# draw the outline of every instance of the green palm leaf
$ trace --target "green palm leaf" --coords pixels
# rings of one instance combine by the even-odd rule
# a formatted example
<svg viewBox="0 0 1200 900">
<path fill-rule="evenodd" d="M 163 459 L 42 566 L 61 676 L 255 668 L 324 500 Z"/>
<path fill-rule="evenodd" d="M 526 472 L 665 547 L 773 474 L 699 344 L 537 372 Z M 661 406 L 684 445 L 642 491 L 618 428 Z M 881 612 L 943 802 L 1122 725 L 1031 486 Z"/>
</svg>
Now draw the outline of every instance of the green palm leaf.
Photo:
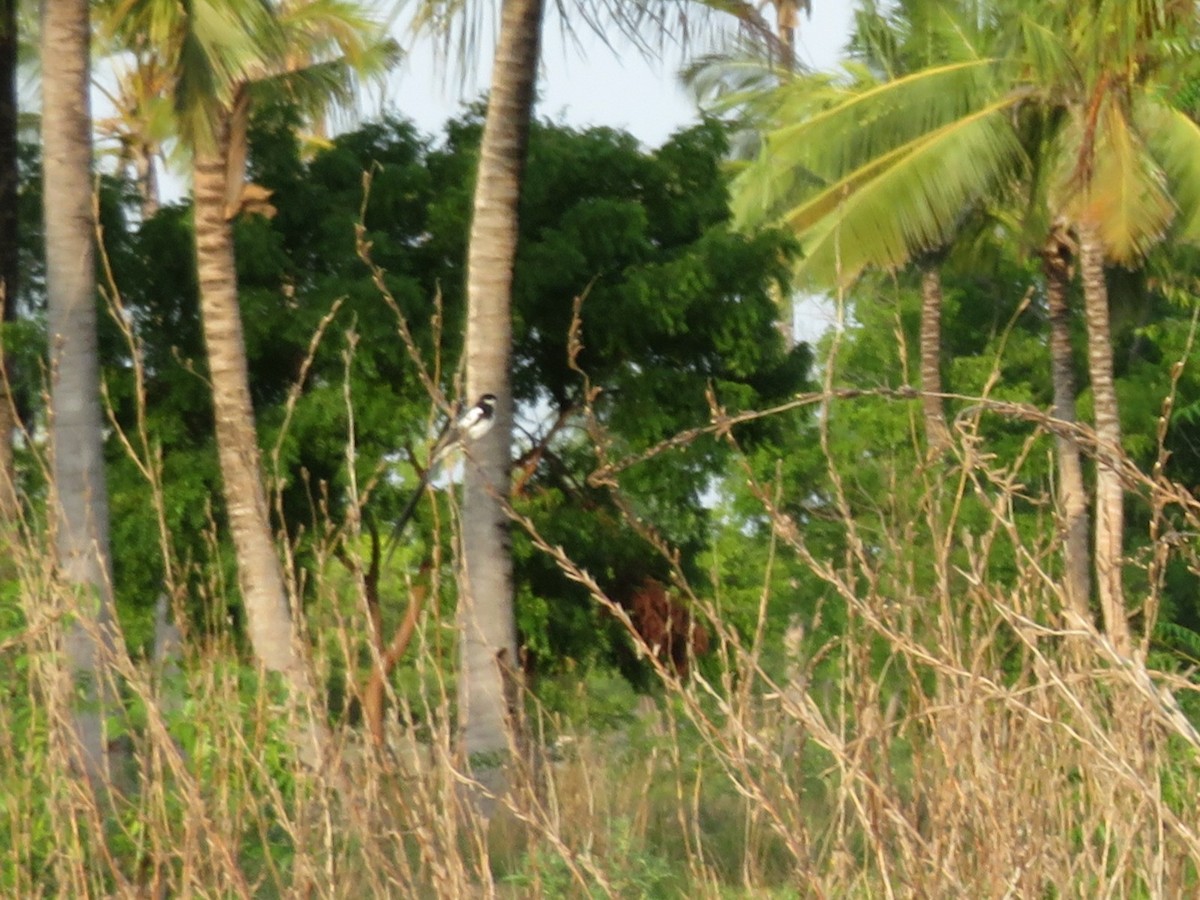
<svg viewBox="0 0 1200 900">
<path fill-rule="evenodd" d="M 893 81 L 853 91 L 834 83 L 814 86 L 802 79 L 781 87 L 776 128 L 769 133 L 768 148 L 775 166 L 801 165 L 836 176 L 982 107 L 994 95 L 992 74 L 997 63 L 989 59 L 979 59 L 933 67 Z"/>
<path fill-rule="evenodd" d="M 798 78 L 774 91 L 776 106 L 771 115 L 781 125 L 767 135 L 758 159 L 739 174 L 732 186 L 734 217 L 745 226 L 778 217 L 832 186 L 834 203 L 910 153 L 930 136 L 992 108 L 991 61 L 978 60 L 936 67 L 893 82 L 867 85 L 855 90 L 826 76 Z M 832 207 L 830 198 L 816 199 L 816 207 L 828 212 Z"/>
<path fill-rule="evenodd" d="M 1200 242 L 1200 125 L 1184 112 L 1155 100 L 1149 100 L 1136 108 L 1139 129 L 1145 136 L 1150 148 L 1162 165 L 1172 187 L 1172 193 L 1179 210 L 1176 233 L 1183 241 Z"/>
<path fill-rule="evenodd" d="M 954 235 L 965 211 L 995 190 L 997 185 L 1016 176 L 1026 163 L 1022 147 L 1006 116 L 1007 100 L 1003 100 L 920 138 L 831 185 L 783 217 L 800 236 L 804 257 L 797 270 L 802 279 L 816 285 L 849 282 L 869 266 L 898 267 L 915 253 L 944 245 Z"/>
</svg>

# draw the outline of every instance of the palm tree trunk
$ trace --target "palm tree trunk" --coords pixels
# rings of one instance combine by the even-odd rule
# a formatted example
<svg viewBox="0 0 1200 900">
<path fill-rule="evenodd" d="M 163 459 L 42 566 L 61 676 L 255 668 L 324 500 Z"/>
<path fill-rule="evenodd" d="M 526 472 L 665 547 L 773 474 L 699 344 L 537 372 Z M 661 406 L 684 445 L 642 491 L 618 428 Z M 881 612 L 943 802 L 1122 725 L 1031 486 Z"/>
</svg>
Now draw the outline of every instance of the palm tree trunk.
<svg viewBox="0 0 1200 900">
<path fill-rule="evenodd" d="M 17 146 L 18 107 L 17 88 L 18 46 L 17 23 L 17 0 L 0 0 L 0 319 L 7 324 L 15 319 L 19 274 L 19 237 L 17 213 L 19 182 Z M 12 438 L 16 425 L 16 413 L 9 389 L 8 369 L 4 354 L 0 351 L 0 527 L 14 519 L 17 509 Z"/>
<path fill-rule="evenodd" d="M 1123 488 L 1120 473 L 1121 434 L 1118 401 L 1115 390 L 1113 371 L 1113 357 L 1107 289 L 1105 280 L 1103 245 L 1096 225 L 1082 222 L 1078 228 L 1088 341 L 1089 373 L 1092 387 L 1097 441 L 1096 487 L 1095 560 L 1098 594 L 1107 634 L 1118 652 L 1128 653 L 1131 645 L 1123 595 L 1122 576 L 1123 546 Z"/>
<path fill-rule="evenodd" d="M 297 652 L 282 568 L 275 546 L 261 467 L 249 385 L 238 297 L 232 229 L 224 214 L 226 187 L 225 145 L 228 132 L 226 119 L 216 126 L 216 147 L 196 149 L 194 171 L 196 250 L 204 337 L 210 373 L 218 451 L 226 508 L 237 557 L 239 579 L 251 646 L 264 667 L 302 683 L 303 666 Z"/>
<path fill-rule="evenodd" d="M 1070 318 L 1066 295 L 1070 277 L 1070 245 L 1057 230 L 1050 237 L 1043 252 L 1043 270 L 1045 278 L 1050 332 L 1050 349 L 1053 398 L 1052 409 L 1054 418 L 1064 426 L 1055 432 L 1056 455 L 1058 471 L 1058 498 L 1064 531 L 1065 589 L 1068 607 L 1084 621 L 1088 621 L 1091 584 L 1088 544 L 1089 526 L 1086 495 L 1079 443 L 1073 427 L 1076 422 L 1076 390 L 1070 332 Z"/>
<path fill-rule="evenodd" d="M 143 144 L 135 148 L 133 161 L 138 192 L 141 199 L 141 215 L 143 221 L 148 221 L 156 215 L 161 206 L 160 193 L 152 148 L 147 145 Z"/>
<path fill-rule="evenodd" d="M 42 5 L 43 108 L 42 123 L 46 257 L 52 421 L 52 517 L 59 571 L 69 585 L 78 586 L 76 616 L 65 638 L 66 661 L 74 680 L 82 685 L 85 706 L 74 714 L 84 767 L 94 782 L 105 777 L 107 757 L 102 724 L 105 699 L 104 656 L 115 645 L 113 603 L 109 565 L 109 517 L 104 464 L 97 339 L 91 127 L 89 99 L 89 20 L 87 0 L 57 0 Z"/>
<path fill-rule="evenodd" d="M 776 34 L 781 54 L 780 66 L 783 70 L 790 73 L 794 71 L 796 62 L 795 35 L 801 8 L 811 15 L 810 0 L 771 0 L 776 16 Z"/>
<path fill-rule="evenodd" d="M 468 260 L 467 390 L 469 402 L 489 391 L 498 397 L 495 427 L 475 446 L 467 448 L 471 459 L 465 474 L 459 619 L 460 653 L 459 705 L 463 747 L 467 754 L 497 754 L 507 749 L 513 721 L 514 687 L 518 663 L 508 522 L 502 504 L 510 492 L 512 405 L 510 382 L 511 348 L 511 287 L 518 232 L 518 206 L 533 106 L 543 6 L 542 0 L 505 0 L 481 147 Z"/>
<path fill-rule="evenodd" d="M 922 297 L 919 340 L 920 366 L 922 385 L 922 402 L 929 456 L 936 458 L 944 454 L 951 445 L 950 435 L 946 422 L 942 398 L 941 365 L 941 313 L 943 298 L 939 271 L 932 265 L 922 271 L 921 290 Z"/>
</svg>

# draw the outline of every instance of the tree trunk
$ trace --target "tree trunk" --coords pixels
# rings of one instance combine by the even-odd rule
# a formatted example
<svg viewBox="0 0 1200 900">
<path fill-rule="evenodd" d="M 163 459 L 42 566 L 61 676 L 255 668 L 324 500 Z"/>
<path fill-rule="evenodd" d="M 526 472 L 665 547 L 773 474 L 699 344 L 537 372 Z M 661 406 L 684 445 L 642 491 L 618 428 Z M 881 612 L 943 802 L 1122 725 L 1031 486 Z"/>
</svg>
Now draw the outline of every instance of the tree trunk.
<svg viewBox="0 0 1200 900">
<path fill-rule="evenodd" d="M 782 69 L 789 73 L 794 72 L 796 62 L 795 35 L 798 22 L 799 12 L 801 8 L 810 13 L 809 0 L 771 0 L 776 14 L 776 33 L 781 54 L 780 65 Z"/>
<path fill-rule="evenodd" d="M 86 699 L 75 720 L 86 770 L 94 778 L 103 778 L 107 768 L 102 722 L 105 702 L 104 655 L 116 643 L 109 563 L 109 518 L 104 464 L 97 339 L 91 128 L 89 97 L 89 21 L 87 0 L 47 0 L 42 7 L 42 124 L 46 258 L 52 422 L 52 518 L 59 572 L 68 585 L 78 586 L 76 615 L 65 638 L 66 661 Z"/>
<path fill-rule="evenodd" d="M 919 341 L 922 401 L 929 457 L 936 458 L 947 452 L 951 444 L 950 435 L 946 422 L 942 398 L 938 395 L 942 393 L 941 371 L 941 312 L 943 300 L 940 275 L 935 267 L 929 266 L 922 271 L 921 290 L 922 298 Z"/>
<path fill-rule="evenodd" d="M 376 747 L 384 747 L 386 739 L 385 708 L 387 679 L 403 657 L 416 631 L 429 589 L 429 584 L 420 584 L 413 587 L 403 621 L 387 647 L 383 647 L 382 624 L 377 602 L 372 612 L 374 638 L 379 659 L 377 664 L 373 665 L 362 693 L 363 717 Z"/>
<path fill-rule="evenodd" d="M 7 324 L 15 319 L 20 260 L 17 209 L 19 182 L 17 148 L 17 69 L 18 63 L 17 0 L 0 0 L 0 318 Z M 16 425 L 16 411 L 10 394 L 8 370 L 4 353 L 0 351 L 0 526 L 15 519 L 17 508 L 12 438 Z"/>
<path fill-rule="evenodd" d="M 776 14 L 776 37 L 780 59 L 780 67 L 783 72 L 789 74 L 794 72 L 796 60 L 795 35 L 799 9 L 803 6 L 807 11 L 809 0 L 771 0 Z M 785 296 L 783 287 L 776 283 L 770 287 L 771 295 L 779 310 L 779 318 L 776 324 L 777 329 L 783 337 L 785 350 L 790 353 L 797 345 L 795 329 L 795 305 L 790 285 Z M 781 77 L 781 83 L 786 83 L 786 77 Z"/>
<path fill-rule="evenodd" d="M 1059 513 L 1064 531 L 1065 587 L 1067 606 L 1084 621 L 1090 621 L 1089 605 L 1091 585 L 1088 545 L 1089 526 L 1086 494 L 1079 443 L 1073 428 L 1076 422 L 1076 391 L 1070 330 L 1070 318 L 1066 295 L 1070 277 L 1071 247 L 1065 236 L 1055 229 L 1042 252 L 1050 331 L 1050 347 L 1054 418 L 1063 425 L 1055 434 L 1058 481 Z"/>
<path fill-rule="evenodd" d="M 1088 341 L 1089 374 L 1092 388 L 1097 442 L 1095 521 L 1095 564 L 1099 599 L 1107 634 L 1119 652 L 1128 653 L 1131 645 L 1122 587 L 1123 539 L 1123 488 L 1120 473 L 1121 432 L 1113 372 L 1113 353 L 1102 241 L 1095 224 L 1081 223 L 1078 228 Z"/>
<path fill-rule="evenodd" d="M 148 221 L 156 215 L 161 206 L 160 193 L 153 151 L 151 147 L 145 144 L 140 144 L 134 151 L 133 161 L 138 191 L 141 201 L 141 214 L 143 222 Z"/>
<path fill-rule="evenodd" d="M 294 699 L 306 707 L 316 700 L 317 692 L 293 626 L 283 572 L 273 536 L 253 412 L 239 303 L 232 229 L 225 212 L 229 115 L 215 112 L 212 147 L 203 140 L 194 150 L 194 207 L 196 251 L 202 321 L 213 399 L 216 437 L 226 510 L 237 559 L 238 578 L 250 641 L 256 658 L 268 670 L 280 673 Z M 301 761 L 315 768 L 324 765 L 329 738 L 327 730 L 304 709 L 301 713 L 301 726 L 292 736 Z"/>
<path fill-rule="evenodd" d="M 468 260 L 467 402 L 489 392 L 497 395 L 496 424 L 478 444 L 467 448 L 469 459 L 465 474 L 462 549 L 458 619 L 460 643 L 459 713 L 463 748 L 469 756 L 500 754 L 508 749 L 509 729 L 513 727 L 514 675 L 519 670 L 508 522 L 501 503 L 509 495 L 513 404 L 510 385 L 511 345 L 511 288 L 518 229 L 518 206 L 533 106 L 543 5 L 542 0 L 505 0 L 481 147 Z"/>
</svg>

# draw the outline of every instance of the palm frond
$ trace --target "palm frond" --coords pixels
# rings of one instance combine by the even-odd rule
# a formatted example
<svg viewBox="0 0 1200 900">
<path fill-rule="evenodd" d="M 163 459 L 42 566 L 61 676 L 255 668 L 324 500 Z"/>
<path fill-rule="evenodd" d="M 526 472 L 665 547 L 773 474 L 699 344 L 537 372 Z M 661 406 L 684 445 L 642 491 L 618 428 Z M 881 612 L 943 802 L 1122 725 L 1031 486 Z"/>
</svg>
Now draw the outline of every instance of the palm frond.
<svg viewBox="0 0 1200 900">
<path fill-rule="evenodd" d="M 762 101 L 776 104 L 769 112 L 776 122 L 795 121 L 767 133 L 759 157 L 738 176 L 733 186 L 735 216 L 742 224 L 752 224 L 790 211 L 807 200 L 814 202 L 814 210 L 826 215 L 845 195 L 912 152 L 942 130 L 987 114 L 988 110 L 1014 104 L 1020 97 L 1001 94 L 997 101 L 990 62 L 982 61 L 937 67 L 882 85 L 873 83 L 853 88 L 829 75 L 802 76 L 773 91 Z M 819 197 L 823 189 L 831 191 L 823 200 Z M 805 215 L 805 229 L 814 220 Z"/>
<path fill-rule="evenodd" d="M 119 48 L 123 42 L 141 63 L 158 66 L 172 73 L 166 91 L 173 97 L 180 135 L 186 145 L 207 144 L 212 138 L 212 122 L 231 107 L 236 96 L 252 83 L 276 81 L 315 116 L 322 91 L 327 102 L 351 105 L 359 79 L 382 76 L 399 58 L 399 46 L 387 36 L 383 21 L 368 12 L 368 7 L 353 0 L 298 0 L 277 4 L 264 0 L 191 0 L 186 4 L 170 0 L 105 0 L 101 28 Z"/>
<path fill-rule="evenodd" d="M 1082 77 L 1070 48 L 1065 41 L 1066 36 L 1060 29 L 1053 27 L 1053 20 L 1044 8 L 1046 4 L 1038 2 L 1039 14 L 1021 13 L 1014 22 L 1012 46 L 1004 48 L 1004 52 L 1021 60 L 1026 70 L 1019 76 L 1026 82 L 1037 86 L 1054 85 L 1061 91 L 1064 86 L 1079 83 Z"/>
<path fill-rule="evenodd" d="M 851 92 L 836 83 L 787 85 L 781 88 L 777 110 L 778 126 L 767 135 L 767 151 L 776 166 L 802 166 L 833 180 L 893 150 L 975 112 L 993 102 L 1000 88 L 994 80 L 995 61 L 984 59 L 933 67 L 896 80 Z"/>
<path fill-rule="evenodd" d="M 1149 148 L 1159 161 L 1169 181 L 1179 212 L 1175 232 L 1181 240 L 1200 243 L 1200 125 L 1185 112 L 1162 103 L 1148 100 L 1135 108 L 1140 132 L 1145 135 Z"/>
<path fill-rule="evenodd" d="M 301 53 L 318 62 L 337 57 L 344 58 L 351 67 L 359 71 L 368 66 L 379 66 L 379 50 L 384 47 L 399 49 L 393 40 L 388 38 L 382 22 L 366 13 L 362 4 L 348 0 L 305 0 L 305 2 L 287 4 L 280 8 L 279 31 L 285 42 L 284 54 L 292 58 Z"/>
<path fill-rule="evenodd" d="M 1163 237 L 1174 215 L 1174 207 L 1166 187 L 1166 175 L 1143 144 L 1133 125 L 1117 102 L 1107 102 L 1100 116 L 1091 177 L 1069 204 L 1078 220 L 1097 222 L 1108 255 L 1115 263 L 1130 264 L 1143 257 L 1152 245 Z"/>
<path fill-rule="evenodd" d="M 705 110 L 714 115 L 736 113 L 739 118 L 751 119 L 755 108 L 771 98 L 780 81 L 788 78 L 788 73 L 767 61 L 755 56 L 743 54 L 731 55 L 722 52 L 701 55 L 682 69 L 678 78 Z"/>
<path fill-rule="evenodd" d="M 255 66 L 263 58 L 277 57 L 285 50 L 285 40 L 273 7 L 261 0 L 241 0 L 237 2 L 218 0 L 192 0 L 185 24 L 189 37 L 203 53 L 219 87 L 232 93 L 244 78 L 244 73 Z"/>
<path fill-rule="evenodd" d="M 865 63 L 881 78 L 893 81 L 906 73 L 933 65 L 979 58 L 990 55 L 985 48 L 992 40 L 989 30 L 969 6 L 958 0 L 924 0 L 914 3 L 889 3 L 885 6 L 871 0 L 860 4 L 854 15 L 854 27 L 849 48 L 851 55 Z"/>
<path fill-rule="evenodd" d="M 825 285 L 850 282 L 868 267 L 894 268 L 903 264 L 917 252 L 941 247 L 953 236 L 967 210 L 1020 172 L 1027 159 L 1006 114 L 1006 102 L 1001 102 L 925 136 L 833 184 L 783 216 L 785 221 L 799 234 L 804 257 L 798 267 L 798 275 L 809 284 Z"/>
</svg>

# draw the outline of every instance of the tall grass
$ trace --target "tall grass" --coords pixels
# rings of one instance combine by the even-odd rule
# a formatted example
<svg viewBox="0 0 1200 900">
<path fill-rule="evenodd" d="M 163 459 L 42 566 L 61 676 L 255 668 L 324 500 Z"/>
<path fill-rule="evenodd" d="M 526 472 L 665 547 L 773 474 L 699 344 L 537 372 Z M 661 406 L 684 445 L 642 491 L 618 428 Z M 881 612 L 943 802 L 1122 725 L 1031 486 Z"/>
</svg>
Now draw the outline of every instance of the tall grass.
<svg viewBox="0 0 1200 900">
<path fill-rule="evenodd" d="M 291 758 L 289 732 L 305 719 L 277 685 L 250 667 L 218 617 L 188 637 L 175 667 L 117 652 L 105 665 L 124 702 L 108 713 L 113 766 L 98 790 L 79 778 L 59 642 L 77 603 L 53 577 L 52 554 L 36 527 L 14 535 L 0 630 L 0 888 L 5 896 L 230 897 L 894 897 L 1186 897 L 1200 890 L 1200 840 L 1194 812 L 1200 789 L 1199 740 L 1185 713 L 1195 685 L 1181 673 L 1117 655 L 1089 623 L 1064 621 L 1059 535 L 1051 503 L 1021 484 L 1021 458 L 1006 466 L 987 456 L 978 434 L 981 405 L 960 421 L 956 457 L 892 473 L 894 495 L 867 514 L 845 492 L 842 461 L 823 444 L 845 546 L 833 557 L 817 556 L 785 509 L 787 485 L 760 484 L 744 469 L 772 535 L 750 628 L 733 629 L 719 606 L 720 583 L 690 584 L 680 569 L 672 586 L 713 636 L 712 658 L 682 677 L 639 637 L 628 615 L 563 549 L 542 540 L 533 521 L 512 513 L 537 546 L 624 625 L 658 679 L 654 699 L 637 701 L 600 677 L 581 683 L 581 716 L 551 714 L 530 691 L 525 722 L 533 738 L 512 767 L 508 790 L 484 806 L 470 799 L 472 776 L 454 746 L 450 584 L 435 584 L 411 645 L 409 667 L 390 687 L 386 741 L 377 747 L 352 715 L 377 654 L 362 566 L 344 565 L 364 544 L 353 532 L 316 520 L 305 594 L 313 666 L 328 685 L 338 759 L 324 771 L 310 769 Z M 822 603 L 845 611 L 836 630 L 797 617 L 781 626 L 777 609 L 790 606 L 771 570 L 785 559 L 820 585 Z M 589 690 L 626 698 L 628 710 L 616 727 L 588 725 Z M 1159 509 L 1187 499 L 1164 481 L 1141 482 Z M 224 610 L 228 601 L 216 576 L 188 582 L 209 585 L 205 608 Z M 1040 528 L 1028 529 L 1014 516 L 1016 506 L 1044 510 Z M 732 441 L 732 425 L 715 406 L 711 431 Z M 854 404 L 829 390 L 796 403 Z M 1145 562 L 1148 591 L 1158 591 L 1157 554 Z M 1045 452 L 1044 433 L 1035 427 L 1026 452 Z M 631 519 L 649 541 L 661 543 L 651 526 Z M 606 477 L 620 497 L 615 465 Z M 148 484 L 159 490 L 149 453 Z"/>
</svg>

